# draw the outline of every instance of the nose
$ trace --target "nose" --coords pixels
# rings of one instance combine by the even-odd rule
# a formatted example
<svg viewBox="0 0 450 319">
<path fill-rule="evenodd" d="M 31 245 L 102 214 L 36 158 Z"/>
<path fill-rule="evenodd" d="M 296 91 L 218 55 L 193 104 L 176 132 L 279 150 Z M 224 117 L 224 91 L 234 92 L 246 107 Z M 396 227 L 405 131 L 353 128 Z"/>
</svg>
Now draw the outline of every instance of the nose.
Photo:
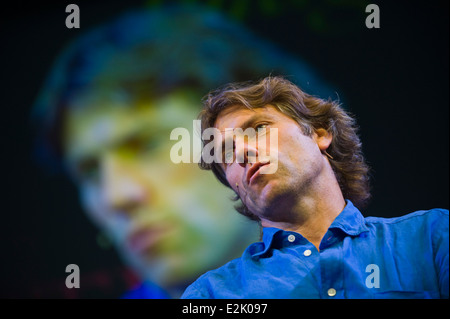
<svg viewBox="0 0 450 319">
<path fill-rule="evenodd" d="M 235 148 L 236 156 L 236 162 L 241 166 L 245 168 L 245 167 L 248 163 L 255 163 L 258 155 L 258 151 L 255 142 L 242 139 L 237 139 L 236 142 L 236 150 Z"/>
<path fill-rule="evenodd" d="M 108 206 L 114 211 L 128 214 L 132 212 L 146 200 L 146 191 L 143 185 L 139 180 L 139 176 L 132 169 L 128 163 L 118 155 L 111 152 L 104 155 L 102 159 L 102 172 L 101 172 L 103 195 Z"/>
</svg>

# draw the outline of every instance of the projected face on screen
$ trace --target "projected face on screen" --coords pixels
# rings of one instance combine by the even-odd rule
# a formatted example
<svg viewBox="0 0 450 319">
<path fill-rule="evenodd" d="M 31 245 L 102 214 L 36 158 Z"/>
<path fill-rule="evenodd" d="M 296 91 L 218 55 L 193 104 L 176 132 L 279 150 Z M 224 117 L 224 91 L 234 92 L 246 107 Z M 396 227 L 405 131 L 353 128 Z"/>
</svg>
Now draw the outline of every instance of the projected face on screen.
<svg viewBox="0 0 450 319">
<path fill-rule="evenodd" d="M 93 221 L 113 242 L 124 258 L 142 277 L 167 289 L 188 284 L 207 270 L 215 268 L 242 254 L 245 248 L 259 238 L 259 225 L 252 223 L 235 211 L 232 199 L 235 194 L 217 181 L 212 173 L 200 170 L 191 153 L 192 162 L 175 164 L 170 157 L 175 142 L 170 136 L 174 128 L 187 128 L 193 134 L 193 123 L 201 109 L 201 99 L 208 91 L 225 83 L 253 80 L 272 74 L 290 74 L 306 87 L 316 87 L 319 94 L 324 87 L 308 65 L 288 55 L 215 10 L 185 6 L 179 7 L 132 11 L 91 30 L 68 45 L 57 58 L 36 103 L 35 110 L 36 120 L 40 125 L 39 144 L 43 160 L 59 163 L 61 155 L 78 187 L 82 204 Z"/>
<path fill-rule="evenodd" d="M 208 172 L 200 170 L 195 163 L 174 164 L 170 159 L 170 150 L 173 144 L 170 140 L 170 131 L 176 127 L 184 127 L 192 131 L 192 122 L 197 116 L 200 100 L 197 95 L 185 90 L 179 90 L 156 100 L 128 100 L 115 91 L 105 92 L 98 90 L 93 94 L 81 95 L 71 102 L 66 114 L 65 145 L 65 162 L 79 187 L 82 204 L 94 223 L 106 232 L 124 257 L 142 276 L 163 285 L 172 285 L 189 280 L 203 271 L 216 266 L 234 256 L 238 256 L 256 236 L 257 226 L 251 224 L 234 211 L 226 189 Z"/>
</svg>

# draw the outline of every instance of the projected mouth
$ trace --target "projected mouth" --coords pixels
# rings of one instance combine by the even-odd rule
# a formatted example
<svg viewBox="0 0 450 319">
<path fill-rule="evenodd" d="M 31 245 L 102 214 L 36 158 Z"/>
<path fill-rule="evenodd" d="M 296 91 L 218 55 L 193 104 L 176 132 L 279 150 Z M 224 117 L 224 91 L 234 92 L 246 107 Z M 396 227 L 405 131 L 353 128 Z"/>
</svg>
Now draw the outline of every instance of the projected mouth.
<svg viewBox="0 0 450 319">
<path fill-rule="evenodd" d="M 144 227 L 135 231 L 134 231 L 128 236 L 127 241 L 127 245 L 133 252 L 141 253 L 155 247 L 156 244 L 162 240 L 164 236 L 168 233 L 169 229 L 166 227 Z"/>
</svg>

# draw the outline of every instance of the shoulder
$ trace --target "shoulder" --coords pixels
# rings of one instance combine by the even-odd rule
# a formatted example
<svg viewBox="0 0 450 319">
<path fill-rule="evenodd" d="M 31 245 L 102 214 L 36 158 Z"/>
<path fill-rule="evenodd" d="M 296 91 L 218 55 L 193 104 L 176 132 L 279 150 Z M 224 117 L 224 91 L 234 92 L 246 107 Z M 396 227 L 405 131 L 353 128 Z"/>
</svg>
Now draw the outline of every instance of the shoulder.
<svg viewBox="0 0 450 319">
<path fill-rule="evenodd" d="M 233 285 L 229 282 L 239 282 L 240 271 L 239 270 L 242 256 L 239 258 L 235 259 L 216 269 L 209 271 L 202 275 L 186 289 L 181 298 L 184 299 L 203 299 L 226 298 L 232 298 Z M 221 297 L 217 295 L 218 290 L 222 293 L 228 292 L 230 296 Z"/>
<path fill-rule="evenodd" d="M 437 222 L 444 222 L 449 220 L 449 211 L 445 209 L 437 208 L 427 210 L 421 210 L 417 211 L 398 217 L 391 218 L 371 217 L 365 217 L 366 224 L 371 224 L 378 225 L 376 224 L 391 225 L 397 225 L 416 224 L 414 223 L 423 224 L 428 224 L 433 225 Z"/>
<path fill-rule="evenodd" d="M 231 299 L 240 298 L 242 287 L 242 278 L 245 271 L 254 261 L 254 257 L 259 254 L 261 254 L 266 250 L 264 242 L 255 242 L 247 247 L 241 257 L 235 259 L 216 269 L 209 271 L 202 275 L 186 289 L 181 298 L 184 299 L 212 299 L 216 298 L 223 299 Z"/>
<path fill-rule="evenodd" d="M 418 244 L 425 245 L 428 241 L 433 247 L 440 246 L 446 241 L 448 241 L 449 231 L 449 210 L 438 208 L 428 210 L 421 210 L 410 213 L 403 216 L 392 218 L 368 217 L 365 218 L 366 225 L 372 233 L 384 240 L 390 239 L 397 240 L 400 238 L 415 238 L 415 243 Z"/>
</svg>

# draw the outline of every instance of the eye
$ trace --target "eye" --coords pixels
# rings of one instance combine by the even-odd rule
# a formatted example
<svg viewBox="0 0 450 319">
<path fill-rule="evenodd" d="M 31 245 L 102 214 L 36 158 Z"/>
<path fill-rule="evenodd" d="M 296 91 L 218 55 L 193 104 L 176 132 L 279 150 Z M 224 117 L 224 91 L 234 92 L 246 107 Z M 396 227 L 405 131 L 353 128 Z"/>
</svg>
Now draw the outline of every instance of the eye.
<svg viewBox="0 0 450 319">
<path fill-rule="evenodd" d="M 99 176 L 100 169 L 98 161 L 95 159 L 86 159 L 78 164 L 76 168 L 76 172 L 77 177 L 83 180 L 98 180 Z"/>
<path fill-rule="evenodd" d="M 261 129 L 265 129 L 268 125 L 269 124 L 262 123 L 257 125 L 256 125 L 255 129 L 257 130 Z"/>
<path fill-rule="evenodd" d="M 159 146 L 160 142 L 160 141 L 157 137 L 153 136 L 151 137 L 134 137 L 129 139 L 124 143 L 122 147 L 126 150 L 130 152 L 135 155 L 140 154 L 145 154 L 154 150 Z"/>
<path fill-rule="evenodd" d="M 268 128 L 269 124 L 266 123 L 256 124 L 255 130 L 257 134 L 258 137 L 261 137 L 267 134 L 268 134 L 269 129 Z"/>
</svg>

